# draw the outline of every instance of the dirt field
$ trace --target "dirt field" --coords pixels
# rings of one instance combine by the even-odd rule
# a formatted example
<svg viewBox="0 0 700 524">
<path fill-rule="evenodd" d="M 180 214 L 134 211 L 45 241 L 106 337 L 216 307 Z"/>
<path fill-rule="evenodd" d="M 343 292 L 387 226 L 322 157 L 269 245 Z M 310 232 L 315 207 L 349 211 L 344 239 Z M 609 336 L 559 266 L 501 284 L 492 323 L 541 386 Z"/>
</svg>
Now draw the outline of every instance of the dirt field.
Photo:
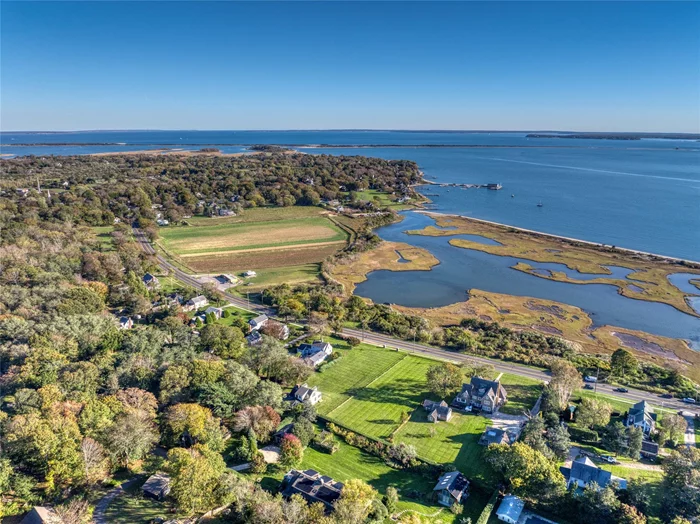
<svg viewBox="0 0 700 524">
<path fill-rule="evenodd" d="M 201 255 L 187 258 L 187 264 L 198 273 L 235 272 L 253 269 L 275 268 L 289 266 L 294 266 L 312 263 L 319 263 L 324 259 L 337 251 L 343 244 L 334 243 L 330 245 L 312 245 L 304 247 L 291 246 L 280 249 L 266 250 L 262 251 L 258 250 L 228 253 L 229 254 L 215 254 Z"/>
<path fill-rule="evenodd" d="M 199 226 L 179 227 L 161 230 L 162 245 L 169 251 L 177 255 L 186 256 L 268 247 L 275 248 L 300 244 L 309 244 L 325 242 L 344 242 L 347 235 L 324 217 L 316 217 L 280 221 L 234 224 L 228 223 Z"/>
</svg>

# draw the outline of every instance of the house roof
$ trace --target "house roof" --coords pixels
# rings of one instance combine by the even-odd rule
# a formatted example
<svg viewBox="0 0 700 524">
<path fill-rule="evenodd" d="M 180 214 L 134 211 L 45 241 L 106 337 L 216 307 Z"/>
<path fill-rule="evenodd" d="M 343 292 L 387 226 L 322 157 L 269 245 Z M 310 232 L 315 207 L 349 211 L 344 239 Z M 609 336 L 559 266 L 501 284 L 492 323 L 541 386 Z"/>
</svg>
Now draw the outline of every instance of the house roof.
<svg viewBox="0 0 700 524">
<path fill-rule="evenodd" d="M 455 499 L 459 500 L 462 493 L 468 489 L 469 482 L 465 476 L 458 471 L 452 471 L 446 473 L 440 477 L 433 491 L 440 491 L 447 490 Z"/>
<path fill-rule="evenodd" d="M 445 420 L 447 419 L 451 412 L 451 409 L 448 405 L 444 400 L 440 402 L 436 402 L 425 399 L 423 403 L 424 408 L 430 412 L 429 415 L 431 418 L 435 418 Z"/>
<path fill-rule="evenodd" d="M 524 508 L 525 504 L 523 500 L 513 495 L 507 495 L 502 500 L 496 513 L 498 517 L 505 516 L 517 522 Z"/>
<path fill-rule="evenodd" d="M 254 331 L 245 337 L 248 343 L 252 345 L 259 343 L 262 339 L 262 336 L 258 331 Z"/>
<path fill-rule="evenodd" d="M 284 492 L 287 497 L 297 493 L 312 501 L 320 501 L 330 508 L 333 504 L 340 496 L 344 486 L 343 483 L 334 481 L 331 477 L 326 476 L 322 476 L 315 470 L 310 469 L 304 471 L 292 470 L 285 475 L 285 480 L 288 485 Z"/>
<path fill-rule="evenodd" d="M 327 356 L 326 353 L 322 352 L 323 351 L 318 351 L 305 358 L 306 361 L 315 366 L 317 366 L 326 360 Z"/>
<path fill-rule="evenodd" d="M 641 451 L 644 452 L 654 454 L 658 454 L 659 448 L 659 444 L 651 441 L 643 440 L 642 445 Z"/>
<path fill-rule="evenodd" d="M 191 298 L 189 302 L 196 306 L 199 305 L 203 305 L 207 303 L 208 303 L 208 301 L 206 297 L 202 295 L 201 295 Z"/>
<path fill-rule="evenodd" d="M 573 461 L 568 478 L 564 471 L 565 467 L 560 469 L 568 481 L 570 479 L 580 481 L 585 484 L 589 484 L 591 482 L 596 482 L 600 487 L 605 487 L 612 481 L 612 474 L 596 466 L 594 462 L 589 457 L 583 457 Z"/>
<path fill-rule="evenodd" d="M 165 491 L 169 491 L 170 479 L 168 475 L 161 473 L 157 473 L 148 478 L 142 487 L 142 491 L 155 495 L 159 496 Z"/>
<path fill-rule="evenodd" d="M 145 283 L 156 282 L 158 281 L 157 277 L 149 273 L 146 273 L 143 278 L 143 282 Z"/>
<path fill-rule="evenodd" d="M 303 401 L 310 395 L 311 395 L 316 388 L 311 388 L 306 384 L 301 385 L 297 385 L 292 392 L 295 397 L 296 398 Z"/>
<path fill-rule="evenodd" d="M 263 323 L 267 321 L 268 320 L 268 316 L 264 314 L 262 314 L 250 320 L 249 323 L 251 325 L 255 325 Z"/>
<path fill-rule="evenodd" d="M 471 380 L 469 384 L 464 384 L 462 388 L 461 394 L 468 393 L 472 396 L 478 397 L 480 398 L 486 396 L 494 400 L 498 396 L 505 398 L 506 395 L 505 390 L 498 381 L 493 381 L 474 376 Z"/>
<path fill-rule="evenodd" d="M 35 506 L 22 520 L 20 524 L 59 524 L 63 521 L 56 513 L 53 508 L 45 506 Z"/>
<path fill-rule="evenodd" d="M 497 444 L 506 443 L 510 443 L 510 438 L 505 430 L 492 427 L 487 427 L 480 439 L 479 443 L 483 445 Z"/>
<path fill-rule="evenodd" d="M 645 420 L 651 425 L 654 421 L 656 419 L 656 415 L 650 405 L 645 401 L 641 401 L 629 409 L 628 416 L 633 419 L 635 424 L 642 424 Z"/>
</svg>

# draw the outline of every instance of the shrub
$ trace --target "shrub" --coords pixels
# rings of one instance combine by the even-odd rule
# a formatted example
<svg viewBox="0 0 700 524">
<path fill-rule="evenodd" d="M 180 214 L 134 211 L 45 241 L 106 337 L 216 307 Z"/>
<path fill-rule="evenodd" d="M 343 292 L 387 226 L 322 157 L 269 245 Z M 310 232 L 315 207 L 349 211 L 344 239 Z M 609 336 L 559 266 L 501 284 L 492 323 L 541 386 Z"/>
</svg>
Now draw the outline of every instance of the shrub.
<svg viewBox="0 0 700 524">
<path fill-rule="evenodd" d="M 484 508 L 481 514 L 476 523 L 477 524 L 487 524 L 490 518 L 495 506 L 499 496 L 499 491 L 495 490 L 492 494 L 487 504 Z"/>
<path fill-rule="evenodd" d="M 597 443 L 599 439 L 599 435 L 596 431 L 570 425 L 568 428 L 571 439 L 576 441 L 583 442 Z"/>
</svg>

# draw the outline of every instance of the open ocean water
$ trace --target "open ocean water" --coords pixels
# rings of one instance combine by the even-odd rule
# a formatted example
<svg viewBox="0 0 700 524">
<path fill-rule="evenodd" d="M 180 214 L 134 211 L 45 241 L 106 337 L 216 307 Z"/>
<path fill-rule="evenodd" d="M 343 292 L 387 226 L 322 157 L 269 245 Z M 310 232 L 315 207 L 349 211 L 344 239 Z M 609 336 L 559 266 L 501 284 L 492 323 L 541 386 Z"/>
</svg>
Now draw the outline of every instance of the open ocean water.
<svg viewBox="0 0 700 524">
<path fill-rule="evenodd" d="M 63 133 L 0 133 L 0 153 L 7 155 L 61 155 L 149 149 L 164 147 L 193 150 L 212 145 L 227 153 L 244 151 L 247 144 L 290 144 L 307 153 L 374 156 L 389 159 L 409 159 L 418 163 L 429 182 L 502 183 L 502 191 L 424 186 L 421 191 L 430 193 L 434 211 L 469 216 L 549 233 L 692 260 L 700 261 L 700 141 L 647 139 L 633 140 L 526 138 L 526 133 L 359 131 L 102 131 Z M 380 235 L 427 247 L 443 262 L 428 274 L 375 272 L 357 291 L 377 301 L 419 306 L 441 305 L 464 299 L 469 287 L 517 295 L 534 296 L 577 305 L 589 312 L 597 325 L 610 324 L 688 340 L 700 348 L 700 320 L 664 305 L 647 303 L 618 296 L 613 286 L 554 283 L 507 268 L 506 260 L 446 245 L 446 239 L 419 239 L 401 234 L 402 224 L 379 231 Z M 480 146 L 476 147 L 414 147 L 423 145 Z M 333 147 L 340 145 L 364 146 L 355 148 Z M 400 289 L 411 289 L 411 294 L 401 293 Z M 17 144 L 54 144 L 25 146 Z"/>
</svg>

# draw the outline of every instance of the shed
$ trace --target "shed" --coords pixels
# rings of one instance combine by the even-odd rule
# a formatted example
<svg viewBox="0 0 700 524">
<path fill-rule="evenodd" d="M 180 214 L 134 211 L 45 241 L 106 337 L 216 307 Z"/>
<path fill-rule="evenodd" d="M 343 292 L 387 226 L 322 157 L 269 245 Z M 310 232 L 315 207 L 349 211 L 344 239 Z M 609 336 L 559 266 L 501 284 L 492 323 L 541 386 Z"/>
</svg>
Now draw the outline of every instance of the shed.
<svg viewBox="0 0 700 524">
<path fill-rule="evenodd" d="M 158 500 L 162 500 L 170 493 L 170 478 L 168 475 L 161 473 L 156 473 L 147 479 L 141 488 L 144 495 L 145 496 Z"/>
<path fill-rule="evenodd" d="M 507 495 L 502 500 L 496 513 L 497 518 L 502 521 L 512 524 L 516 524 L 518 521 L 523 511 L 525 504 L 523 500 L 513 495 Z"/>
</svg>

